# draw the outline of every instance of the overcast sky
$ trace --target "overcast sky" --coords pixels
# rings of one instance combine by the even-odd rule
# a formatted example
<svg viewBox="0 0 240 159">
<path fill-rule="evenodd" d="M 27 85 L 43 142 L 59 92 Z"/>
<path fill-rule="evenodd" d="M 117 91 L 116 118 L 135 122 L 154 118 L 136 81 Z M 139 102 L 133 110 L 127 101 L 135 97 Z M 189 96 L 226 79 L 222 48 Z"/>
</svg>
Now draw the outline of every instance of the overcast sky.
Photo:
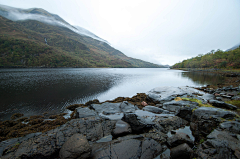
<svg viewBox="0 0 240 159">
<path fill-rule="evenodd" d="M 128 56 L 159 64 L 167 64 L 171 65 L 182 60 L 218 49 L 224 50 L 228 49 L 237 44 L 240 44 L 240 0 L 151 0 L 37 0 L 0 0 L 0 4 L 26 9 L 35 7 L 44 9 L 51 13 L 57 14 L 72 25 L 80 26 L 92 32 L 103 39 L 107 40 L 113 47 L 121 51 Z"/>
</svg>

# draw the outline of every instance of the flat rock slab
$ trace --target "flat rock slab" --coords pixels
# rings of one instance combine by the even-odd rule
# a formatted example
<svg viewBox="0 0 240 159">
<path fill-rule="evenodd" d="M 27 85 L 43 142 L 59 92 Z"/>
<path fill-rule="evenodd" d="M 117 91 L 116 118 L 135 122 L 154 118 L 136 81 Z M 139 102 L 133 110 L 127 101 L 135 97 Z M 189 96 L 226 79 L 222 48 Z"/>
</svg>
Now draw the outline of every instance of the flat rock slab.
<svg viewBox="0 0 240 159">
<path fill-rule="evenodd" d="M 127 123 L 121 120 L 118 120 L 115 125 L 115 129 L 114 127 L 112 134 L 115 138 L 116 137 L 122 136 L 128 134 L 132 132 L 131 126 Z"/>
<path fill-rule="evenodd" d="M 87 107 L 81 108 L 83 107 L 80 107 L 76 108 L 76 118 L 83 118 L 92 116 L 96 116 L 97 114 L 94 110 L 90 109 Z"/>
<path fill-rule="evenodd" d="M 61 149 L 59 154 L 61 159 L 74 159 L 78 158 L 85 159 L 89 158 L 91 153 L 91 148 L 86 137 L 81 134 L 76 133 L 67 140 L 63 145 Z"/>
<path fill-rule="evenodd" d="M 195 95 L 200 94 L 202 95 L 198 97 L 204 96 L 201 98 L 204 100 L 208 100 L 214 97 L 215 96 L 206 96 L 205 93 L 196 89 L 188 87 L 158 87 L 153 89 L 148 92 L 147 91 L 148 99 L 149 99 L 156 102 L 162 103 L 172 101 L 175 97 L 179 96 L 183 96 L 188 94 L 191 95 Z"/>
<path fill-rule="evenodd" d="M 214 100 L 209 100 L 209 103 L 216 107 L 227 109 L 234 110 L 238 109 L 237 108 L 236 106 L 226 103 L 222 101 Z"/>
<path fill-rule="evenodd" d="M 121 103 L 113 103 L 105 102 L 107 103 L 99 104 L 91 104 L 91 108 L 95 110 L 97 113 L 101 113 L 106 112 L 104 113 L 106 116 L 107 112 L 109 114 L 120 113 L 121 111 L 120 107 Z"/>
<path fill-rule="evenodd" d="M 143 159 L 151 159 L 155 157 L 161 153 L 162 149 L 161 144 L 152 139 L 149 139 L 145 138 L 140 140 L 136 139 L 135 139 L 116 140 L 109 143 L 93 145 L 93 149 L 91 158 L 96 159 L 100 158 L 109 159 L 126 159 L 130 158 Z"/>
</svg>

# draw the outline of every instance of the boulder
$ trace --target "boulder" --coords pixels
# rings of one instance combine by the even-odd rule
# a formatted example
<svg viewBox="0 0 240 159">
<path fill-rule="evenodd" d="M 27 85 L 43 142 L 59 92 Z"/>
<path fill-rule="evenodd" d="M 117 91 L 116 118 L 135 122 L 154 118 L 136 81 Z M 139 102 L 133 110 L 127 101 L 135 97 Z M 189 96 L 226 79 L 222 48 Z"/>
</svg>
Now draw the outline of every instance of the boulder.
<svg viewBox="0 0 240 159">
<path fill-rule="evenodd" d="M 120 104 L 120 108 L 121 112 L 126 113 L 134 113 L 136 109 L 134 105 L 130 103 L 126 102 L 128 101 L 124 101 Z"/>
<path fill-rule="evenodd" d="M 78 133 L 70 137 L 63 145 L 60 151 L 59 155 L 61 159 L 85 159 L 90 157 L 91 152 L 91 148 L 89 144 L 87 139 L 82 134 L 78 134 Z"/>
<path fill-rule="evenodd" d="M 171 159 L 191 159 L 193 156 L 193 151 L 189 146 L 189 145 L 185 143 L 183 144 L 182 144 L 178 146 L 171 149 L 170 148 L 170 153 Z"/>
<path fill-rule="evenodd" d="M 159 114 L 163 113 L 164 109 L 159 108 L 154 106 L 146 106 L 142 109 L 145 111 L 148 111 L 154 113 Z"/>
<path fill-rule="evenodd" d="M 240 134 L 240 122 L 234 121 L 229 121 L 221 123 L 219 127 L 220 127 L 220 129 L 228 131 L 232 133 L 239 134 Z"/>
<path fill-rule="evenodd" d="M 208 107 L 200 107 L 193 111 L 193 112 L 190 125 L 193 135 L 196 139 L 198 141 L 203 137 L 205 137 L 215 129 L 223 119 L 233 119 L 236 115 L 236 113 L 229 111 L 224 110 L 224 109 Z"/>
<path fill-rule="evenodd" d="M 97 104 L 91 104 L 90 108 L 95 110 L 97 113 L 101 113 L 103 112 L 111 114 L 118 113 L 122 112 L 121 111 L 120 107 L 121 103 L 113 103 L 105 102 L 107 103 Z"/>
<path fill-rule="evenodd" d="M 222 101 L 214 100 L 209 100 L 209 103 L 216 107 L 228 109 L 235 110 L 237 109 L 237 107 L 233 105 L 226 103 Z"/>
<path fill-rule="evenodd" d="M 115 125 L 115 127 L 112 132 L 112 136 L 115 137 L 123 136 L 124 135 L 128 134 L 132 132 L 131 128 L 129 124 L 121 120 L 118 120 Z"/>
<path fill-rule="evenodd" d="M 131 113 L 129 114 L 124 114 L 124 116 L 122 120 L 130 124 L 132 131 L 136 133 L 139 133 L 147 131 L 153 127 L 154 123 L 148 120 L 146 120 L 142 117 L 141 116 L 137 116 L 136 114 Z"/>
<path fill-rule="evenodd" d="M 168 131 L 174 130 L 180 128 L 184 126 L 189 123 L 187 121 L 179 117 L 175 116 L 169 116 L 168 118 L 164 117 L 156 117 L 154 121 L 153 119 L 153 123 L 155 123 L 155 127 L 159 129 L 161 131 L 165 133 L 170 132 Z"/>
<path fill-rule="evenodd" d="M 185 107 L 189 107 L 191 110 L 196 108 L 198 107 L 198 103 L 189 101 L 185 101 L 179 100 L 181 101 L 173 101 L 167 102 L 163 104 L 163 109 L 167 109 L 166 110 L 174 112 L 176 115 L 180 110 L 180 109 Z"/>
<path fill-rule="evenodd" d="M 53 158 L 58 155 L 60 149 L 67 140 L 73 135 L 77 133 L 85 135 L 88 141 L 94 142 L 100 139 L 104 136 L 110 135 L 115 125 L 116 121 L 109 120 L 105 120 L 95 116 L 96 117 L 90 117 L 84 118 L 74 119 L 59 127 L 55 129 L 48 131 L 36 136 L 34 136 L 18 144 L 18 149 L 15 151 L 8 151 L 16 147 L 16 144 L 14 143 L 5 148 L 3 152 L 2 158 Z"/>
<path fill-rule="evenodd" d="M 100 158 L 109 159 L 125 159 L 130 158 L 147 159 L 151 159 L 155 157 L 161 153 L 162 149 L 161 144 L 152 139 L 144 138 L 140 140 L 136 139 L 133 139 L 129 138 L 131 139 L 119 140 L 115 140 L 111 142 L 102 144 L 94 144 L 93 147 L 92 154 L 91 158 L 96 159 Z"/>
<path fill-rule="evenodd" d="M 176 133 L 176 134 L 172 136 L 167 139 L 167 142 L 169 146 L 169 147 L 173 148 L 171 147 L 175 147 L 184 143 L 186 143 L 191 147 L 193 147 L 194 143 L 187 134 L 183 133 Z"/>
<path fill-rule="evenodd" d="M 199 146 L 196 151 L 197 156 L 201 158 L 206 158 L 225 159 L 236 159 L 239 157 L 238 154 L 240 150 L 240 144 L 239 140 L 234 137 L 233 136 L 232 134 L 226 131 L 220 131 L 216 129 L 213 132 L 207 136 L 207 140 L 201 144 Z"/>
<path fill-rule="evenodd" d="M 80 107 L 76 108 L 76 118 L 83 118 L 92 116 L 96 116 L 97 114 L 94 110 L 90 109 L 87 107 L 81 108 L 83 107 Z"/>
</svg>

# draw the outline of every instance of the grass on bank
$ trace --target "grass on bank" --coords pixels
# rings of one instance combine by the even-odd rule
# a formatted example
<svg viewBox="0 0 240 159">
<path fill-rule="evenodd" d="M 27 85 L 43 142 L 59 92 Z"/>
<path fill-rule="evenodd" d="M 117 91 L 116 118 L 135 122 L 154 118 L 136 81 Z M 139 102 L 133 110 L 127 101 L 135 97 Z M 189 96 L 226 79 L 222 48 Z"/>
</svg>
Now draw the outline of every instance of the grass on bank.
<svg viewBox="0 0 240 159">
<path fill-rule="evenodd" d="M 207 103 L 208 104 L 203 104 L 202 101 L 194 98 L 185 98 L 177 97 L 173 100 L 178 101 L 182 100 L 185 101 L 189 101 L 198 103 L 200 107 L 213 107 L 211 104 Z"/>
</svg>

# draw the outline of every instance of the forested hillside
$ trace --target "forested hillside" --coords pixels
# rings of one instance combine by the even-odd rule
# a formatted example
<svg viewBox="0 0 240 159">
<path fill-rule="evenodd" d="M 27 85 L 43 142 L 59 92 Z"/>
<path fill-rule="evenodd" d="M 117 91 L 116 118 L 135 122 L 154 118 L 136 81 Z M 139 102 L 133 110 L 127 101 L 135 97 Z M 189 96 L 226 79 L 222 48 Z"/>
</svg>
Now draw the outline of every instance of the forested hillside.
<svg viewBox="0 0 240 159">
<path fill-rule="evenodd" d="M 0 67 L 164 67 L 152 63 L 128 57 L 118 50 L 112 47 L 104 40 L 89 32 L 87 33 L 93 35 L 99 39 L 97 39 L 78 33 L 77 28 L 72 26 L 57 15 L 49 13 L 42 9 L 26 9 L 26 10 L 4 6 L 2 9 L 0 5 L 0 15 Z M 13 17 L 8 15 L 14 12 L 21 13 L 18 17 L 23 13 L 28 15 L 34 18 L 38 16 L 38 20 L 23 19 L 25 20 L 9 20 L 8 17 Z M 82 29 L 82 31 L 88 31 L 83 29 Z"/>
<path fill-rule="evenodd" d="M 172 68 L 240 68 L 240 45 L 239 47 L 233 50 L 226 51 L 226 52 L 219 50 L 215 51 L 213 50 L 210 52 L 204 55 L 199 55 L 190 59 L 184 60 L 181 62 L 177 63 L 172 66 Z"/>
</svg>

